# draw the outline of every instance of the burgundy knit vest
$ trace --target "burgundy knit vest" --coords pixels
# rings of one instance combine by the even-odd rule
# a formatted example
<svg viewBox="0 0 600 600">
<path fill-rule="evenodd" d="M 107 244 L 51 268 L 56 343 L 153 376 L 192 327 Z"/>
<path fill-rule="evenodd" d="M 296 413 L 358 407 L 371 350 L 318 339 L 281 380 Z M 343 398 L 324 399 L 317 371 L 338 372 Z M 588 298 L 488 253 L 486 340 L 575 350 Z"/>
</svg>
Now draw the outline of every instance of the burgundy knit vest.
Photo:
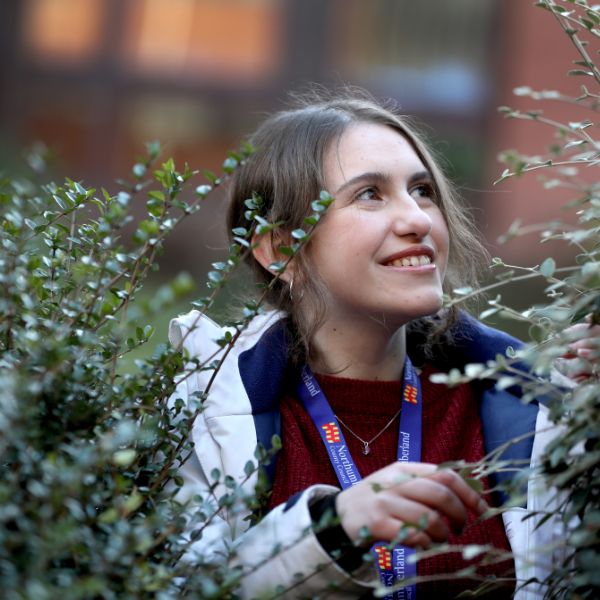
<svg viewBox="0 0 600 600">
<path fill-rule="evenodd" d="M 422 461 L 436 464 L 462 459 L 468 462 L 476 462 L 484 456 L 483 438 L 477 401 L 470 386 L 464 385 L 453 389 L 431 383 L 428 377 L 435 371 L 427 365 L 421 374 L 423 398 L 423 420 Z M 281 403 L 282 435 L 283 447 L 278 455 L 270 508 L 284 502 L 293 494 L 317 483 L 339 486 L 336 475 L 331 465 L 317 429 L 295 395 L 287 394 Z M 358 435 L 368 441 L 382 429 L 399 408 L 401 382 L 366 381 L 319 375 L 317 378 L 334 412 Z M 364 477 L 396 460 L 399 429 L 399 418 L 371 446 L 371 452 L 367 455 L 362 454 L 363 446 L 346 428 L 342 428 L 348 447 L 360 473 Z M 449 544 L 490 544 L 502 550 L 510 549 L 500 516 L 477 523 L 474 514 L 469 514 L 467 525 L 460 535 L 450 535 Z M 478 585 L 473 580 L 459 579 L 450 575 L 447 579 L 418 585 L 418 598 L 452 598 L 464 590 L 473 589 Z M 453 573 L 478 561 L 464 561 L 459 552 L 420 560 L 418 564 L 418 576 L 438 576 L 444 573 Z M 513 561 L 508 560 L 495 564 L 477 566 L 477 575 L 491 578 L 514 576 Z M 509 583 L 506 587 L 489 592 L 484 598 L 510 598 L 515 586 Z"/>
</svg>

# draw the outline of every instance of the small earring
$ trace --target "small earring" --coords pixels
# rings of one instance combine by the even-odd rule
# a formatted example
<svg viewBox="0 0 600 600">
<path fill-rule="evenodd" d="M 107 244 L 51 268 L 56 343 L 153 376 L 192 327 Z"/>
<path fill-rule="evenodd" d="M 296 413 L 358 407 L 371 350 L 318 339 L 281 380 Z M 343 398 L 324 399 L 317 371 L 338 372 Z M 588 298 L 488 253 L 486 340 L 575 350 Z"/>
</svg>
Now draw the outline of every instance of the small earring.
<svg viewBox="0 0 600 600">
<path fill-rule="evenodd" d="M 292 277 L 289 283 L 289 291 L 290 299 L 293 303 L 294 298 L 293 297 L 293 277 Z"/>
</svg>

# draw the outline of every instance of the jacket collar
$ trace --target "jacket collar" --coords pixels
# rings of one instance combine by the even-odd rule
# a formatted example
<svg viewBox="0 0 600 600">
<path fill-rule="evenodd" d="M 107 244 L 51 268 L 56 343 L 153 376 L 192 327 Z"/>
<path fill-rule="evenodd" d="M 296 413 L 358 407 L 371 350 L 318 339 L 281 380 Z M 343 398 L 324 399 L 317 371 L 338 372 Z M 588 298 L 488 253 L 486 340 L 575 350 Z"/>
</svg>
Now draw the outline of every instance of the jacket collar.
<svg viewBox="0 0 600 600">
<path fill-rule="evenodd" d="M 294 376 L 288 365 L 288 337 L 287 320 L 282 318 L 269 327 L 252 347 L 240 353 L 238 360 L 239 372 L 254 415 L 278 410 L 278 405 L 285 382 Z M 523 345 L 520 341 L 505 333 L 482 324 L 465 312 L 461 312 L 453 331 L 453 343 L 451 348 L 442 348 L 441 356 L 434 357 L 432 362 L 445 371 L 452 367 L 461 369 L 468 363 L 482 363 L 495 359 L 498 354 L 505 355 L 507 348 L 511 346 L 516 349 Z M 411 359 L 418 364 L 423 362 L 419 338 L 409 338 L 409 343 Z M 524 365 L 516 365 L 523 369 Z"/>
</svg>

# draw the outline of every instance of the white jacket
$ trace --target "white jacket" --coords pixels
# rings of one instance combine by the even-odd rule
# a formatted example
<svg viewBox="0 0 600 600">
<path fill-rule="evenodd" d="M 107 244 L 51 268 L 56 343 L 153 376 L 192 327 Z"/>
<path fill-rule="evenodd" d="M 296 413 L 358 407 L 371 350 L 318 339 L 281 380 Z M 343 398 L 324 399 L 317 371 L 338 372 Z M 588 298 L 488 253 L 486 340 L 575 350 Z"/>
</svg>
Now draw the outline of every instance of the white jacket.
<svg viewBox="0 0 600 600">
<path fill-rule="evenodd" d="M 307 489 L 290 508 L 280 505 L 267 514 L 261 522 L 250 529 L 245 519 L 249 515 L 246 509 L 223 511 L 203 532 L 202 538 L 192 544 L 186 559 L 193 560 L 195 553 L 205 562 L 230 560 L 231 564 L 243 566 L 240 594 L 244 598 L 267 598 L 280 586 L 290 590 L 276 596 L 290 598 L 302 597 L 357 598 L 378 584 L 378 578 L 374 568 L 367 564 L 351 575 L 341 569 L 322 548 L 313 533 L 309 505 L 316 498 L 335 492 L 337 488 L 327 485 L 314 485 Z M 180 501 L 188 501 L 196 495 L 216 499 L 228 491 L 221 482 L 211 495 L 207 490 L 213 469 L 233 477 L 252 493 L 257 481 L 255 473 L 248 480 L 243 467 L 253 459 L 258 440 L 252 405 L 240 373 L 239 356 L 249 350 L 255 350 L 264 333 L 282 317 L 278 313 L 269 313 L 255 318 L 228 354 L 204 404 L 204 409 L 195 420 L 192 432 L 195 452 L 179 471 L 184 483 L 179 495 Z M 514 553 L 517 580 L 522 583 L 532 578 L 543 580 L 554 561 L 563 559 L 554 548 L 555 541 L 564 539 L 565 531 L 560 519 L 554 518 L 537 528 L 538 518 L 522 519 L 532 511 L 552 511 L 557 502 L 556 496 L 531 479 L 529 484 L 527 508 L 512 508 L 503 514 L 507 535 Z M 185 350 L 187 356 L 202 361 L 218 359 L 224 352 L 216 342 L 225 331 L 195 310 L 171 322 L 169 337 L 172 344 Z M 213 370 L 196 371 L 183 373 L 173 397 L 188 402 L 192 394 L 206 389 Z M 548 426 L 547 411 L 541 407 L 537 414 L 536 435 L 531 452 L 531 461 L 533 466 L 552 433 Z M 529 585 L 515 594 L 519 600 L 532 600 L 543 594 L 535 585 Z M 476 328 L 483 328 L 495 335 L 495 331 L 476 323 Z M 535 549 L 545 549 L 547 553 L 539 554 Z"/>
</svg>

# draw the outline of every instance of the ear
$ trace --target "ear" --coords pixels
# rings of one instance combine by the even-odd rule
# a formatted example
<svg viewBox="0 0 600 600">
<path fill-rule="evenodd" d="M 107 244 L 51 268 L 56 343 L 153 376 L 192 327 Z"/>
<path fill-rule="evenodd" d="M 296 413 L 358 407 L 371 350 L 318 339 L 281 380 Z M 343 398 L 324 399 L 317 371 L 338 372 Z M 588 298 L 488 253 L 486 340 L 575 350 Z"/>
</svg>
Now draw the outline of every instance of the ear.
<svg viewBox="0 0 600 600">
<path fill-rule="evenodd" d="M 273 262 L 284 261 L 289 258 L 278 251 L 279 246 L 286 244 L 287 233 L 280 230 L 275 231 L 270 231 L 261 235 L 254 234 L 251 241 L 253 247 L 252 252 L 254 257 L 261 266 L 273 275 L 278 273 L 268 268 Z M 280 279 L 288 283 L 293 279 L 294 273 L 294 264 L 292 260 L 286 267 L 285 271 L 280 275 Z"/>
</svg>

